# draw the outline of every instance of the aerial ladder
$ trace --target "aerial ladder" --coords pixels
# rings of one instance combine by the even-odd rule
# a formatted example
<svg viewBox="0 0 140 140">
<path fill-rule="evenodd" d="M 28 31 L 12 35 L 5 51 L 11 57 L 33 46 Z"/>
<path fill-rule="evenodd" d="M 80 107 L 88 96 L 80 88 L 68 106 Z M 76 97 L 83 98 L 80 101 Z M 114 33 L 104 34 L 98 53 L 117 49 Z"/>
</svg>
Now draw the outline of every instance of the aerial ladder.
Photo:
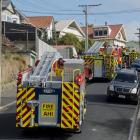
<svg viewBox="0 0 140 140">
<path fill-rule="evenodd" d="M 75 132 L 81 132 L 81 128 L 84 118 L 86 110 L 86 97 L 85 84 L 84 65 L 84 61 L 81 59 L 63 59 L 61 55 L 57 52 L 54 53 L 46 52 L 42 58 L 36 66 L 31 69 L 25 71 L 18 74 L 17 84 L 16 109 L 16 127 L 21 128 L 49 127 L 59 127 L 59 128 L 71 130 Z M 58 64 L 61 60 L 62 67 L 60 68 Z M 59 74 L 57 73 L 59 69 Z"/>
</svg>

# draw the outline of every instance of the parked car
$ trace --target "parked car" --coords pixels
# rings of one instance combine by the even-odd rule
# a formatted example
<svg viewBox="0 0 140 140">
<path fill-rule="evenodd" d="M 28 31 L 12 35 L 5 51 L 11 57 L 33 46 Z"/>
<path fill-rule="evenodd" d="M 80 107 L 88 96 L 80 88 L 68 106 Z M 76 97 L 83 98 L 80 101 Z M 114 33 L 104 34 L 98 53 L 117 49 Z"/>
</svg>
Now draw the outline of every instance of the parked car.
<svg viewBox="0 0 140 140">
<path fill-rule="evenodd" d="M 137 59 L 131 64 L 131 68 L 137 70 L 139 73 L 140 71 L 140 59 Z"/>
<path fill-rule="evenodd" d="M 119 98 L 117 97 L 124 98 L 133 100 L 137 103 L 138 102 L 138 98 L 140 90 L 140 85 L 139 81 L 138 72 L 136 70 L 132 69 L 120 69 L 122 70 L 118 71 L 115 77 L 111 82 L 107 89 L 107 99 L 109 99 L 109 101 L 112 97 Z"/>
</svg>

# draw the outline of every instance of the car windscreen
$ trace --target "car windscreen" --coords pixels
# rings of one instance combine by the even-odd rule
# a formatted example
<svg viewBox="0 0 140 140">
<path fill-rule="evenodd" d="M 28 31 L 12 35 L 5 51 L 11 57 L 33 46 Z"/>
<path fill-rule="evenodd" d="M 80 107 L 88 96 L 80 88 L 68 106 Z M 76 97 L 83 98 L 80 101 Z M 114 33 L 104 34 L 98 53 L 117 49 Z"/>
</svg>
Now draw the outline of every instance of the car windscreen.
<svg viewBox="0 0 140 140">
<path fill-rule="evenodd" d="M 137 81 L 137 76 L 133 74 L 132 74 L 118 73 L 115 78 L 114 80 L 118 82 L 124 82 L 135 83 L 133 82 Z"/>
</svg>

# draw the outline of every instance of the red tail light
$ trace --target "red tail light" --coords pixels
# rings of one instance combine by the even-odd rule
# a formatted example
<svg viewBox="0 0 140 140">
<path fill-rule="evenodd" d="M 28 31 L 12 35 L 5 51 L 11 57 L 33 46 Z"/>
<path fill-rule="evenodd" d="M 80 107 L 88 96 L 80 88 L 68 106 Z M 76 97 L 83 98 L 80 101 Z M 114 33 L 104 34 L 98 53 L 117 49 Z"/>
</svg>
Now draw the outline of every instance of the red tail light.
<svg viewBox="0 0 140 140">
<path fill-rule="evenodd" d="M 80 86 L 84 81 L 83 76 L 81 75 L 77 75 L 75 79 L 75 82 L 79 84 Z"/>
<path fill-rule="evenodd" d="M 20 71 L 18 74 L 18 80 L 21 81 L 22 79 L 22 73 Z"/>
</svg>

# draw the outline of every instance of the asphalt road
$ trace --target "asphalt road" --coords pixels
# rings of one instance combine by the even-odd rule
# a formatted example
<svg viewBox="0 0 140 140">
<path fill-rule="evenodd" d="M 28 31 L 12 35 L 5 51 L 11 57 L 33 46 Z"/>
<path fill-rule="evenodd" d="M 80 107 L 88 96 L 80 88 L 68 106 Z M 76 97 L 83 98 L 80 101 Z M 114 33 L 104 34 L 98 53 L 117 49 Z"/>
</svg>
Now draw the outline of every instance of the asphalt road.
<svg viewBox="0 0 140 140">
<path fill-rule="evenodd" d="M 110 103 L 106 102 L 106 88 L 108 83 L 104 83 L 98 82 L 98 84 L 97 81 L 90 84 L 87 87 L 87 112 L 83 127 L 82 133 L 79 134 L 69 133 L 62 130 L 54 129 L 42 129 L 24 132 L 21 130 L 15 128 L 15 106 L 12 106 L 8 109 L 0 113 L 0 139 L 36 139 L 57 140 L 127 140 L 129 133 L 131 122 L 136 106 L 129 102 L 124 101 L 126 100 L 121 99 Z"/>
</svg>

